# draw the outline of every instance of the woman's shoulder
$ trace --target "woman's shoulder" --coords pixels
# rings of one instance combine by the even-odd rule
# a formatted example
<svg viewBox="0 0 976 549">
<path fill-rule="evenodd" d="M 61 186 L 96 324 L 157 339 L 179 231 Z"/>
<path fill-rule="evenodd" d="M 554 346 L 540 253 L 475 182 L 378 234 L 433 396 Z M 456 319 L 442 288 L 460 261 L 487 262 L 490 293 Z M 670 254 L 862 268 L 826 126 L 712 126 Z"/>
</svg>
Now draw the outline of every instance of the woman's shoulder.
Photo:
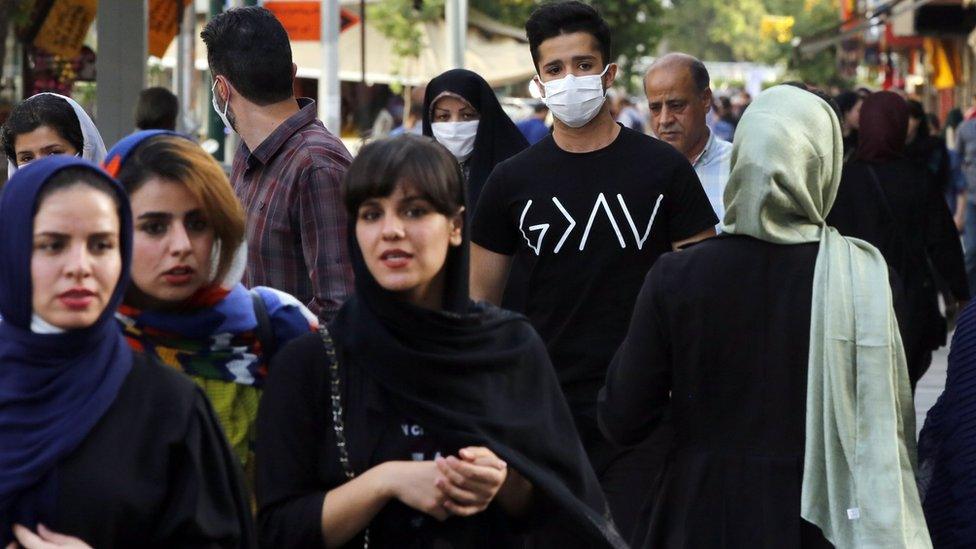
<svg viewBox="0 0 976 549">
<path fill-rule="evenodd" d="M 181 372 L 152 360 L 144 354 L 136 351 L 131 351 L 133 357 L 131 370 L 122 386 L 116 399 L 117 406 L 132 415 L 133 421 L 137 417 L 145 415 L 179 423 L 185 423 L 201 401 L 206 399 L 201 390 L 190 378 Z"/>
</svg>

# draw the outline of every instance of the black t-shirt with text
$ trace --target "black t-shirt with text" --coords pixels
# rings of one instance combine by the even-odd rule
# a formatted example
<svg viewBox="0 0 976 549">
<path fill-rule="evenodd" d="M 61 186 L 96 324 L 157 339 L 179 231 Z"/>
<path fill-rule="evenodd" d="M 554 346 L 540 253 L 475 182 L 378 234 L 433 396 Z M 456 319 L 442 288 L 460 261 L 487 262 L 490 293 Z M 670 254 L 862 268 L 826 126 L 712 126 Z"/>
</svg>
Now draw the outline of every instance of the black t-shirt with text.
<svg viewBox="0 0 976 549">
<path fill-rule="evenodd" d="M 525 313 L 542 336 L 575 416 L 592 416 L 598 390 L 602 386 L 610 360 L 626 334 L 635 301 L 647 273 L 659 255 L 671 251 L 672 242 L 683 240 L 714 226 L 718 222 L 690 162 L 668 144 L 623 127 L 619 135 L 608 147 L 588 153 L 570 153 L 559 148 L 551 135 L 496 167 L 487 181 L 476 208 L 472 226 L 472 241 L 493 252 L 513 256 L 512 273 L 506 293 L 506 306 Z"/>
</svg>

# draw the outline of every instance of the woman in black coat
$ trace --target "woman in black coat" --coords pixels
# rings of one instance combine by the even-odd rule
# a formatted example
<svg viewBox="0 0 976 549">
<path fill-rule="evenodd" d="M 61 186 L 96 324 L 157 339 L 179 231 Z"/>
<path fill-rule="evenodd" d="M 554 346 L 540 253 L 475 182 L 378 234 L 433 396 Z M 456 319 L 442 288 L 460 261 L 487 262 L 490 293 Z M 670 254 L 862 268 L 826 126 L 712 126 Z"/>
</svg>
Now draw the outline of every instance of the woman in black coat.
<svg viewBox="0 0 976 549">
<path fill-rule="evenodd" d="M 404 136 L 372 143 L 359 152 L 343 183 L 351 224 L 349 247 L 356 274 L 356 291 L 327 328 L 291 342 L 275 357 L 258 416 L 257 491 L 262 546 L 276 547 L 513 547 L 526 535 L 540 533 L 541 546 L 622 547 L 542 343 L 524 317 L 469 299 L 467 239 L 464 235 L 464 188 L 458 163 L 445 148 L 422 136 Z"/>
<path fill-rule="evenodd" d="M 940 287 L 958 301 L 967 301 L 969 297 L 959 237 L 939 186 L 935 185 L 924 166 L 907 155 L 905 144 L 910 114 L 909 105 L 899 96 L 890 92 L 878 92 L 865 99 L 861 112 L 861 128 L 858 147 L 854 160 L 845 165 L 842 179 L 834 206 L 827 221 L 844 235 L 865 240 L 878 248 L 897 277 L 896 299 L 905 307 L 900 326 L 908 362 L 909 376 L 913 387 L 929 367 L 932 352 L 946 343 L 946 322 L 940 311 L 938 298 Z"/>
</svg>

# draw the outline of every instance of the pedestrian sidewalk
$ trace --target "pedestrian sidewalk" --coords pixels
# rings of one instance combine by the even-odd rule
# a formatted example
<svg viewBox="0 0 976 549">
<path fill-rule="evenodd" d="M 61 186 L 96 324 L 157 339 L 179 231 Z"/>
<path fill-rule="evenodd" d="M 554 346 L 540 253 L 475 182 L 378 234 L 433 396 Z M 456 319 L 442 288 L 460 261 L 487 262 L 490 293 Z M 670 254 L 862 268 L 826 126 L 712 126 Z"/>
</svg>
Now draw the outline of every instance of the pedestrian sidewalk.
<svg viewBox="0 0 976 549">
<path fill-rule="evenodd" d="M 916 433 L 921 430 L 928 410 L 933 406 L 943 391 L 945 383 L 947 370 L 948 345 L 933 353 L 932 365 L 919 382 L 916 389 L 915 399 L 916 419 Z"/>
</svg>

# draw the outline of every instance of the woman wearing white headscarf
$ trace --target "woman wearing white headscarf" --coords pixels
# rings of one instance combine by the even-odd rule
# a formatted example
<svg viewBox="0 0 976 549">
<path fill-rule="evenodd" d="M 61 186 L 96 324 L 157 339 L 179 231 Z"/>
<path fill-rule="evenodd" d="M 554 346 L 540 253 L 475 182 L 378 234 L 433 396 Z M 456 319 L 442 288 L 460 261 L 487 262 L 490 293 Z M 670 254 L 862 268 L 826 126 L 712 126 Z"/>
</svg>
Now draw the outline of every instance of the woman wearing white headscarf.
<svg viewBox="0 0 976 549">
<path fill-rule="evenodd" d="M 0 130 L 0 137 L 8 162 L 8 177 L 31 161 L 54 154 L 62 154 L 78 156 L 99 164 L 104 160 L 106 153 L 105 145 L 92 119 L 76 101 L 63 95 L 45 92 L 30 97 L 13 108 L 8 119 Z"/>
<path fill-rule="evenodd" d="M 725 202 L 724 234 L 683 251 L 662 256 L 650 272 L 636 304 L 629 333 L 610 366 L 599 409 L 600 425 L 609 438 L 624 445 L 642 440 L 668 414 L 675 428 L 668 463 L 655 488 L 646 532 L 632 544 L 647 547 L 830 547 L 931 548 L 914 478 L 914 412 L 904 354 L 893 309 L 887 265 L 879 251 L 864 241 L 845 237 L 824 222 L 836 196 L 843 169 L 843 136 L 833 108 L 812 93 L 790 86 L 777 86 L 761 94 L 743 115 L 736 132 Z"/>
</svg>

